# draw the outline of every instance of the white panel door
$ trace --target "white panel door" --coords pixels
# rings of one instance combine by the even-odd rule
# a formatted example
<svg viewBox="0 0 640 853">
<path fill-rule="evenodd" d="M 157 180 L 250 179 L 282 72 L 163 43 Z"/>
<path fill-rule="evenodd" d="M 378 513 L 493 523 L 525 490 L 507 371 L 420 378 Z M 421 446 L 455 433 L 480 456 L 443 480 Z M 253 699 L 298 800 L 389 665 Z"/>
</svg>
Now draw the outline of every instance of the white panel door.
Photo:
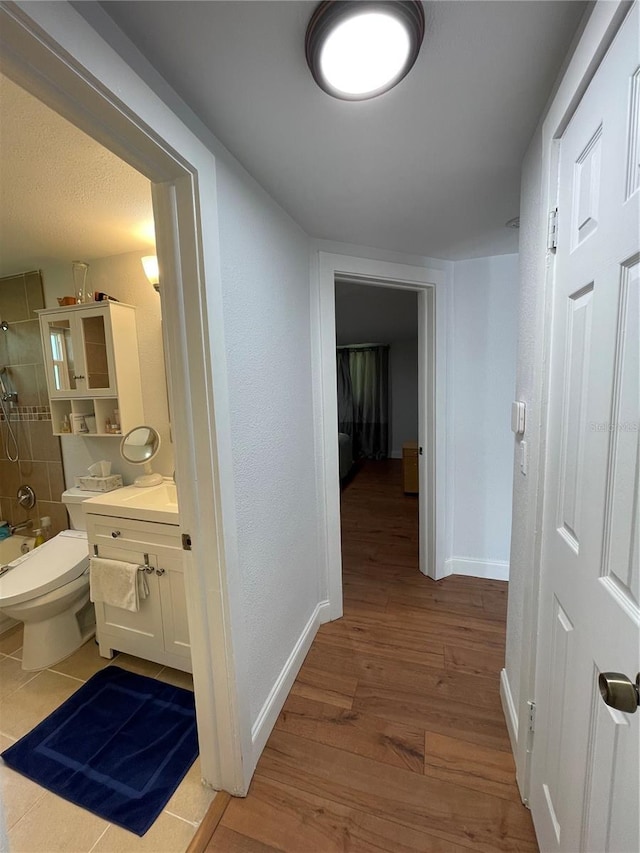
<svg viewBox="0 0 640 853">
<path fill-rule="evenodd" d="M 639 741 L 640 715 L 623 713 L 605 705 L 598 687 L 598 675 L 605 671 L 620 671 L 634 680 L 640 667 L 639 470 L 640 373 L 639 220 L 640 192 L 640 86 L 639 7 L 635 3 L 563 134 L 560 147 L 558 245 L 555 264 L 550 399 L 536 686 L 537 718 L 532 761 L 531 808 L 542 851 L 639 853 L 640 755 Z"/>
</svg>

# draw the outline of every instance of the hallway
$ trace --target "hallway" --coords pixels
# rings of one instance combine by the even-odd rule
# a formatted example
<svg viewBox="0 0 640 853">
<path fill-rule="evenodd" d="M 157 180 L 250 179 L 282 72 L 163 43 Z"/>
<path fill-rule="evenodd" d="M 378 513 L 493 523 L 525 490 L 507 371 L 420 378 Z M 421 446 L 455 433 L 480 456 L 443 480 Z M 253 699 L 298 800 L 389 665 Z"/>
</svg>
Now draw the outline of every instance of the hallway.
<svg viewBox="0 0 640 853">
<path fill-rule="evenodd" d="M 520 802 L 506 728 L 499 700 L 499 674 L 505 657 L 506 583 L 454 576 L 436 584 L 419 573 L 417 553 L 417 499 L 403 495 L 401 461 L 366 463 L 342 493 L 344 577 L 344 619 L 321 626 L 260 760 L 247 799 L 232 799 L 207 849 L 211 851 L 255 853 L 279 850 L 291 853 L 329 853 L 335 851 L 439 851 L 536 851 L 537 847 L 529 812 Z"/>
</svg>

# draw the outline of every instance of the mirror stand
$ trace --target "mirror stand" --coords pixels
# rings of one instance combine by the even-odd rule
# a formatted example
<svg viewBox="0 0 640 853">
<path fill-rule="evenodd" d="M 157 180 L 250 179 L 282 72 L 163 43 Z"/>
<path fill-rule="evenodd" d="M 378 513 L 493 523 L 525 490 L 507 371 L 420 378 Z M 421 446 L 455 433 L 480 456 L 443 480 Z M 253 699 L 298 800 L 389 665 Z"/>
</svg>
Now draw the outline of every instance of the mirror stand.
<svg viewBox="0 0 640 853">
<path fill-rule="evenodd" d="M 150 462 L 146 462 L 144 465 L 144 473 L 136 477 L 133 484 L 138 487 L 149 487 L 159 485 L 163 482 L 163 476 L 157 472 L 153 472 Z"/>
</svg>

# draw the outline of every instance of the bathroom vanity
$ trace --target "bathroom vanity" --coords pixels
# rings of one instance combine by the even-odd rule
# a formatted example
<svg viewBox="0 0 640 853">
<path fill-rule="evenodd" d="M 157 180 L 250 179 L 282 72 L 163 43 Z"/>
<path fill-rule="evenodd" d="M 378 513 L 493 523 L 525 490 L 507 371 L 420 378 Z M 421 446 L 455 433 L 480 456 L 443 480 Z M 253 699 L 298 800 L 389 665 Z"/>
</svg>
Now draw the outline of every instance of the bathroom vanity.
<svg viewBox="0 0 640 853">
<path fill-rule="evenodd" d="M 127 486 L 83 502 L 90 555 L 136 563 L 142 567 L 149 587 L 149 596 L 141 601 L 139 611 L 134 612 L 96 602 L 96 633 L 101 656 L 110 658 L 116 650 L 185 671 L 192 672 L 184 582 L 183 555 L 175 483 L 165 480 L 160 485 L 149 488 Z"/>
</svg>

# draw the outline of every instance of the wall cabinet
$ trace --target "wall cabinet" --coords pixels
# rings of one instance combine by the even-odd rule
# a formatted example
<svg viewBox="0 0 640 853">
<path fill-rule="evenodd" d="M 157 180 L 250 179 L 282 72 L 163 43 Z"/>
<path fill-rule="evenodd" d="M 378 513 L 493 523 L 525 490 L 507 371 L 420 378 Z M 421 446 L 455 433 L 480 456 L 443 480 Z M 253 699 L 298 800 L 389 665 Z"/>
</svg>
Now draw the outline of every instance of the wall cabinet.
<svg viewBox="0 0 640 853">
<path fill-rule="evenodd" d="M 100 557 L 121 560 L 142 565 L 147 562 L 152 571 L 145 573 L 149 589 L 149 596 L 140 602 L 139 612 L 133 612 L 96 602 L 96 632 L 100 653 L 103 657 L 112 658 L 114 651 L 124 652 L 187 672 L 192 672 L 184 580 L 183 553 L 179 526 L 145 522 L 86 513 L 90 554 L 96 551 Z"/>
<path fill-rule="evenodd" d="M 38 311 L 43 345 L 48 393 L 51 407 L 53 432 L 61 435 L 70 430 L 64 428 L 67 423 L 72 430 L 75 422 L 85 424 L 90 434 L 113 435 L 116 422 L 120 427 L 119 433 L 124 433 L 143 422 L 142 394 L 134 306 L 111 302 L 97 302 L 88 304 Z M 72 415 L 82 415 L 79 420 Z"/>
</svg>

